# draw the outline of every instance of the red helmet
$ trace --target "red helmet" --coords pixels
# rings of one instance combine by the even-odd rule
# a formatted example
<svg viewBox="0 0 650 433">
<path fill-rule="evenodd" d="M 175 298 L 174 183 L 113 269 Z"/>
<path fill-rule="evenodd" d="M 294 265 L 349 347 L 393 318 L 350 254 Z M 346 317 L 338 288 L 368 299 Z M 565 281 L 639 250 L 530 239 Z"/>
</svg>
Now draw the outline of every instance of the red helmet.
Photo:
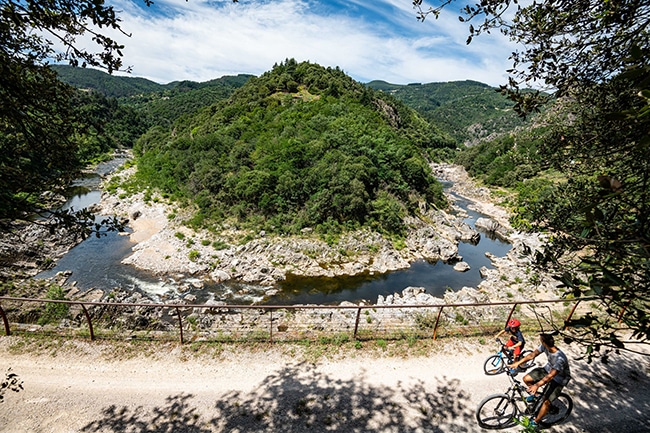
<svg viewBox="0 0 650 433">
<path fill-rule="evenodd" d="M 508 326 L 511 328 L 515 328 L 520 326 L 521 324 L 519 320 L 515 319 L 512 319 L 508 321 Z"/>
</svg>

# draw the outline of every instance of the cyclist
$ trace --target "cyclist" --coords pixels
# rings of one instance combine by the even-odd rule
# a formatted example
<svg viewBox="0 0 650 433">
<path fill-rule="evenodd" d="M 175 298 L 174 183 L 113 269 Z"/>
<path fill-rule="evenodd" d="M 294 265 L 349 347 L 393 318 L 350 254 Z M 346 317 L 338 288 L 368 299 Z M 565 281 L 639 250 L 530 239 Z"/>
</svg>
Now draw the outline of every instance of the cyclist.
<svg viewBox="0 0 650 433">
<path fill-rule="evenodd" d="M 540 421 L 548 412 L 552 401 L 558 397 L 564 386 L 568 383 L 571 378 L 568 359 L 564 352 L 555 346 L 554 337 L 550 334 L 541 333 L 540 336 L 540 346 L 531 353 L 519 360 L 511 364 L 509 367 L 514 369 L 523 363 L 533 359 L 542 353 L 546 354 L 548 362 L 543 368 L 537 368 L 528 373 L 522 380 L 529 386 L 527 390 L 533 397 L 541 386 L 548 384 L 548 388 L 544 393 L 544 401 L 537 415 L 530 419 L 529 426 L 536 428 Z"/>
<path fill-rule="evenodd" d="M 513 360 L 517 361 L 525 345 L 525 340 L 523 335 L 520 329 L 521 324 L 519 320 L 513 318 L 507 322 L 506 327 L 498 333 L 495 337 L 497 339 L 504 334 L 509 333 L 509 338 L 504 347 L 504 349 L 513 352 Z"/>
</svg>

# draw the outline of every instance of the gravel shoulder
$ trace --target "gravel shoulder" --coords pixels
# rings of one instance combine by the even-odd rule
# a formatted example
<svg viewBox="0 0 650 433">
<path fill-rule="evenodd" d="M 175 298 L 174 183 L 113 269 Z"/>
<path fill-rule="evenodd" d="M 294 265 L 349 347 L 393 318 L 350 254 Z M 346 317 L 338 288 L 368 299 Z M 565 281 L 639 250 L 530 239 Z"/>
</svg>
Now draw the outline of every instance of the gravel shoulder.
<svg viewBox="0 0 650 433">
<path fill-rule="evenodd" d="M 356 432 L 481 432 L 474 419 L 474 410 L 483 397 L 508 389 L 508 379 L 504 375 L 489 378 L 482 373 L 483 360 L 492 352 L 490 347 L 469 339 L 458 340 L 444 339 L 426 344 L 426 348 L 393 346 L 378 348 L 376 342 L 364 342 L 362 349 L 311 348 L 299 345 L 223 346 L 180 346 L 176 343 L 119 343 L 66 340 L 25 344 L 21 337 L 1 337 L 2 368 L 10 368 L 23 380 L 24 390 L 18 393 L 9 392 L 0 406 L 0 431 L 5 432 L 311 432 L 341 431 Z M 577 404 L 569 421 L 553 430 L 564 432 L 645 432 L 650 418 L 649 357 L 631 354 L 615 355 L 609 365 L 579 361 L 577 352 L 570 350 L 574 379 L 567 389 Z"/>
</svg>

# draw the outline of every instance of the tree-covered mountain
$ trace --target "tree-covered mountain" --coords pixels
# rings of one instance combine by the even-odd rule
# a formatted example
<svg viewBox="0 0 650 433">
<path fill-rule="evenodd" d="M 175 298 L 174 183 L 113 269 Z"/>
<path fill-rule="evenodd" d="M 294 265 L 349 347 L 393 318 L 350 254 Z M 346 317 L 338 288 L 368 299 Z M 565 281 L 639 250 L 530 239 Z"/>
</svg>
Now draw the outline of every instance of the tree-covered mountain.
<svg viewBox="0 0 650 433">
<path fill-rule="evenodd" d="M 235 90 L 243 85 L 253 75 L 243 74 L 232 76 L 225 76 L 204 82 L 184 81 L 176 81 L 165 84 L 160 84 L 143 78 L 133 77 L 115 76 L 97 69 L 73 67 L 65 65 L 51 65 L 62 81 L 79 89 L 95 91 L 109 98 L 118 98 L 120 106 L 127 106 L 136 109 L 146 121 L 148 126 L 160 125 L 169 126 L 179 117 L 193 113 L 200 108 L 213 104 L 230 96 Z"/>
<path fill-rule="evenodd" d="M 165 86 L 164 90 L 120 99 L 121 104 L 135 108 L 149 119 L 151 125 L 169 126 L 182 116 L 189 116 L 202 108 L 216 103 L 227 98 L 237 89 L 247 82 L 253 76 L 240 74 L 236 76 L 226 76 L 205 82 L 199 83 L 190 81 L 174 82 Z"/>
<path fill-rule="evenodd" d="M 277 232 L 296 232 L 309 226 L 330 231 L 342 227 L 368 226 L 388 233 L 397 234 L 404 232 L 403 217 L 417 213 L 420 205 L 425 202 L 435 206 L 446 206 L 441 186 L 433 177 L 425 156 L 427 152 L 455 145 L 451 139 L 397 99 L 356 82 L 340 70 L 288 59 L 257 78 L 252 78 L 229 98 L 176 122 L 172 129 L 157 127 L 148 131 L 135 146 L 140 179 L 170 195 L 193 202 L 199 208 L 194 222 L 217 224 L 232 221 Z"/>
<path fill-rule="evenodd" d="M 505 134 L 525 123 L 512 110 L 513 104 L 495 88 L 483 83 L 468 80 L 455 82 L 400 85 L 379 81 L 371 81 L 367 86 L 391 95 L 417 111 L 460 144 L 475 145 L 481 141 Z M 55 69 L 63 81 L 78 88 L 95 90 L 109 97 L 118 97 L 121 104 L 133 106 L 146 115 L 151 125 L 167 126 L 175 121 L 178 117 L 194 113 L 198 109 L 215 103 L 229 96 L 253 76 L 245 74 L 226 76 L 204 82 L 182 81 L 160 84 L 141 78 L 110 75 L 100 70 L 54 65 Z"/>
<path fill-rule="evenodd" d="M 421 84 L 417 83 L 402 85 L 391 84 L 384 81 L 372 81 L 366 85 L 390 94 L 424 115 L 428 119 L 457 140 L 459 144 L 474 145 L 483 140 L 505 134 L 525 123 L 513 110 L 514 103 L 498 92 L 498 89 L 482 83 L 467 80 L 454 82 Z"/>
<path fill-rule="evenodd" d="M 111 75 L 101 70 L 90 68 L 73 67 L 68 65 L 51 65 L 50 67 L 56 72 L 60 80 L 72 86 L 80 89 L 96 91 L 108 97 L 114 97 L 118 98 L 159 91 L 164 89 L 163 85 L 141 77 L 130 77 Z"/>
</svg>

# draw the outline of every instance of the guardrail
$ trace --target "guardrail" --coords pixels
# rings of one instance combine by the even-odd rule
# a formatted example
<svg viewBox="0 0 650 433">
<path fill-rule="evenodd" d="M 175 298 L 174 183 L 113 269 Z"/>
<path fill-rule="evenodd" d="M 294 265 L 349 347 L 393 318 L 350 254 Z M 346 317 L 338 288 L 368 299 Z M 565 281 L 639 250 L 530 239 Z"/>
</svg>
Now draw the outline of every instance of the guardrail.
<svg viewBox="0 0 650 433">
<path fill-rule="evenodd" d="M 76 305 L 81 307 L 87 324 L 91 340 L 95 340 L 95 333 L 93 323 L 88 307 L 137 308 L 158 308 L 174 311 L 179 332 L 181 345 L 185 343 L 184 328 L 190 321 L 189 317 L 184 318 L 181 312 L 190 309 L 195 311 L 212 312 L 224 314 L 239 311 L 261 311 L 260 316 L 268 314 L 268 340 L 273 343 L 274 337 L 274 312 L 282 311 L 289 312 L 298 310 L 305 311 L 327 310 L 350 311 L 357 312 L 354 315 L 353 338 L 358 341 L 360 323 L 363 310 L 371 310 L 376 314 L 378 310 L 398 309 L 402 311 L 414 310 L 416 314 L 423 311 L 430 313 L 437 311 L 434 324 L 430 325 L 433 340 L 437 338 L 442 315 L 445 310 L 460 308 L 511 307 L 505 321 L 509 320 L 518 306 L 527 305 L 536 305 L 563 303 L 574 303 L 564 321 L 563 326 L 568 323 L 581 302 L 598 299 L 594 297 L 535 301 L 516 301 L 481 303 L 429 304 L 393 305 L 238 305 L 139 303 L 94 302 L 8 297 L 0 297 L 0 315 L 3 321 L 6 335 L 12 335 L 8 317 L 2 306 L 2 302 L 33 303 L 46 303 Z M 276 325 L 275 330 L 278 333 L 283 325 Z"/>
</svg>

